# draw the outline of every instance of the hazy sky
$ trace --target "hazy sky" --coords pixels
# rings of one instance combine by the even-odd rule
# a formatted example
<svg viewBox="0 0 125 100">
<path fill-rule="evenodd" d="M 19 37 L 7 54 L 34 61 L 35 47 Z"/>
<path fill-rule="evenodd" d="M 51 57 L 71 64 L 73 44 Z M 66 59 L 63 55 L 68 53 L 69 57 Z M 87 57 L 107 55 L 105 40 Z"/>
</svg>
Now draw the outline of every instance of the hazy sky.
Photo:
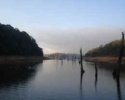
<svg viewBox="0 0 125 100">
<path fill-rule="evenodd" d="M 120 39 L 121 37 L 121 32 L 125 30 L 125 0 L 1 0 L 0 3 L 0 22 L 4 24 L 9 24 L 23 31 L 23 30 L 29 33 L 29 35 L 33 36 L 36 40 L 39 46 L 43 48 L 45 54 L 46 53 L 62 52 L 71 53 L 79 53 L 79 48 L 82 47 L 85 54 L 88 50 L 116 39 Z"/>
</svg>

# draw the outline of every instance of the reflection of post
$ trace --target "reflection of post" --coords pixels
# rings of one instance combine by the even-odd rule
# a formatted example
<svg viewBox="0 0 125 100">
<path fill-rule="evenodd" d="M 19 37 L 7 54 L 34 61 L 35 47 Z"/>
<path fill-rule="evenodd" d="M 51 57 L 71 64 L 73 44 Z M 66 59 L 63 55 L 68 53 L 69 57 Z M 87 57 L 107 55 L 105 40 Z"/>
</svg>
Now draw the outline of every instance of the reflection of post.
<svg viewBox="0 0 125 100">
<path fill-rule="evenodd" d="M 81 73 L 80 76 L 80 93 L 82 97 L 82 85 L 83 73 Z"/>
<path fill-rule="evenodd" d="M 121 90 L 120 85 L 120 77 L 116 77 L 114 74 L 113 77 L 115 79 L 117 87 L 117 90 L 118 100 L 122 100 Z"/>
<path fill-rule="evenodd" d="M 122 100 L 121 94 L 120 81 L 119 76 L 116 80 L 117 86 L 117 88 L 118 100 Z"/>
<path fill-rule="evenodd" d="M 69 61 L 69 58 L 67 54 L 67 61 Z"/>
<path fill-rule="evenodd" d="M 58 66 L 58 58 L 56 61 L 56 70 Z"/>
<path fill-rule="evenodd" d="M 120 70 L 122 57 L 124 46 L 124 33 L 122 31 L 122 37 L 120 50 L 118 62 L 118 64 L 116 68 L 113 73 L 115 75 L 117 76 L 115 77 L 119 77 L 120 75 Z"/>
<path fill-rule="evenodd" d="M 84 73 L 85 72 L 83 68 L 83 64 L 82 55 L 82 47 L 80 50 L 80 59 L 81 69 L 81 73 Z"/>
<path fill-rule="evenodd" d="M 96 62 L 95 64 L 95 89 L 97 87 L 98 75 L 98 70 Z"/>
<path fill-rule="evenodd" d="M 72 67 L 73 65 L 73 60 L 72 62 Z"/>
<path fill-rule="evenodd" d="M 61 61 L 61 65 L 63 66 L 63 58 Z"/>
</svg>

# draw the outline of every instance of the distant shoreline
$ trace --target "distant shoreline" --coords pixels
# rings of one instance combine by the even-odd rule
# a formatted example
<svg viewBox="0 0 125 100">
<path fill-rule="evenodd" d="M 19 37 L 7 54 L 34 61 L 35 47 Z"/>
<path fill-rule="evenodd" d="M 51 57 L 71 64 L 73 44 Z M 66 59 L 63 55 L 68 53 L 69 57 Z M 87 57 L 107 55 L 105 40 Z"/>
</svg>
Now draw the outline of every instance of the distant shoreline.
<svg viewBox="0 0 125 100">
<path fill-rule="evenodd" d="M 117 64 L 118 58 L 118 57 L 105 56 L 103 57 L 84 57 L 85 62 L 86 61 L 100 63 L 106 63 Z M 125 64 L 125 57 L 123 57 L 122 60 L 122 64 Z"/>
</svg>

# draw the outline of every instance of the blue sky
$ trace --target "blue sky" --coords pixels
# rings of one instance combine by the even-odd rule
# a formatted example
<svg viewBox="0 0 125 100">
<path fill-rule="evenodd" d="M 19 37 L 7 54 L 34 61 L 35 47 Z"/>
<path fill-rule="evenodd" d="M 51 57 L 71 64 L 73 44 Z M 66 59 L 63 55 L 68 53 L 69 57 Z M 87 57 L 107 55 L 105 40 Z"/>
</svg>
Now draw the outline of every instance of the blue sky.
<svg viewBox="0 0 125 100">
<path fill-rule="evenodd" d="M 97 28 L 99 29 L 103 27 L 103 29 L 108 27 L 116 29 L 117 28 L 125 28 L 125 0 L 2 0 L 0 3 L 0 22 L 4 24 L 10 24 L 13 26 L 25 31 L 29 32 L 29 34 L 34 36 L 37 41 L 37 37 L 38 36 L 34 35 L 39 33 L 40 36 L 47 34 L 49 37 L 49 32 L 55 30 L 53 31 L 63 37 L 62 34 L 69 34 L 65 31 L 60 33 L 59 29 L 60 30 L 68 30 L 70 29 L 71 31 L 75 29 L 79 30 L 87 28 L 91 28 L 87 30 L 94 29 L 95 27 L 98 32 Z M 41 43 L 38 40 L 38 44 L 42 47 L 42 40 Z M 47 42 L 45 48 L 47 48 L 52 49 L 49 47 L 47 47 Z M 44 29 L 44 33 L 40 33 L 41 30 L 43 32 Z"/>
</svg>

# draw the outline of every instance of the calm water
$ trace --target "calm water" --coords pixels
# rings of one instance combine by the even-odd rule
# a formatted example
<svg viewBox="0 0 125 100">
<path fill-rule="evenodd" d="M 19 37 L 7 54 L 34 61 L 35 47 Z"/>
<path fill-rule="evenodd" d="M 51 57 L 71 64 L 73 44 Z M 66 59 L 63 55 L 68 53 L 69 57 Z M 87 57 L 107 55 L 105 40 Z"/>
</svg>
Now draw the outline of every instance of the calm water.
<svg viewBox="0 0 125 100">
<path fill-rule="evenodd" d="M 120 80 L 119 82 L 116 82 L 112 75 L 112 70 L 113 72 L 114 66 L 112 65 L 97 64 L 97 71 L 95 71 L 95 65 L 92 63 L 84 62 L 84 66 L 85 72 L 82 76 L 80 73 L 80 66 L 78 62 L 79 61 L 74 62 L 70 61 L 65 61 L 61 62 L 60 60 L 46 60 L 39 64 L 32 64 L 12 65 L 0 65 L 0 100 L 125 100 L 125 69 L 122 69 Z"/>
</svg>

